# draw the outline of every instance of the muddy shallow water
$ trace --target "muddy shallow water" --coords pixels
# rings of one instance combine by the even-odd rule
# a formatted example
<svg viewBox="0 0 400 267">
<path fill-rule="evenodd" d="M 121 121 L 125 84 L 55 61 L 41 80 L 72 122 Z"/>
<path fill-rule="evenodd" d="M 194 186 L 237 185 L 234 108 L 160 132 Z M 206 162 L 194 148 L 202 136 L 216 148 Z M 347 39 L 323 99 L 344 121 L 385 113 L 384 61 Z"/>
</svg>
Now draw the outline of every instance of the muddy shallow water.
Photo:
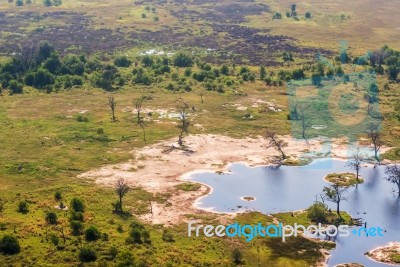
<svg viewBox="0 0 400 267">
<path fill-rule="evenodd" d="M 199 208 L 212 210 L 216 212 L 234 212 L 242 210 L 256 210 L 268 214 L 306 209 L 315 201 L 315 196 L 321 193 L 324 186 L 329 184 L 322 179 L 328 173 L 349 171 L 345 161 L 325 159 L 315 161 L 309 165 L 300 167 L 283 166 L 278 168 L 265 166 L 252 168 L 242 164 L 234 164 L 229 167 L 231 172 L 226 174 L 206 173 L 193 174 L 190 178 L 191 181 L 205 184 L 213 188 L 210 194 L 200 199 L 196 203 Z M 328 265 L 333 266 L 340 263 L 356 262 L 368 266 L 388 266 L 372 261 L 363 254 L 379 246 L 383 246 L 393 241 L 400 241 L 400 207 L 398 198 L 394 194 L 394 185 L 385 180 L 384 167 L 375 167 L 370 166 L 362 168 L 361 175 L 366 181 L 357 187 L 350 187 L 345 195 L 348 200 L 341 203 L 341 209 L 351 214 L 353 218 L 360 218 L 367 223 L 367 227 L 382 227 L 385 231 L 383 237 L 360 237 L 352 235 L 335 239 L 337 246 L 331 253 Z M 254 197 L 255 201 L 245 201 L 242 196 Z M 327 204 L 335 211 L 335 206 L 332 202 Z"/>
</svg>

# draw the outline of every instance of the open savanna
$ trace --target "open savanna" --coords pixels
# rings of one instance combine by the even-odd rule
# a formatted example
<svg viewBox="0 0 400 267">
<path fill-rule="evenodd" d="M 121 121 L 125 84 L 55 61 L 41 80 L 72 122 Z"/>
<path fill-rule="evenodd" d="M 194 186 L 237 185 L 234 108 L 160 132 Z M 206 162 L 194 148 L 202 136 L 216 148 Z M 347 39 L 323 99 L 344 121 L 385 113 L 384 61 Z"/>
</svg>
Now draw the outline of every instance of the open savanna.
<svg viewBox="0 0 400 267">
<path fill-rule="evenodd" d="M 46 94 L 44 88 L 36 89 L 23 84 L 23 94 L 10 94 L 9 88 L 3 88 L 0 97 L 0 198 L 4 206 L 0 214 L 0 236 L 12 234 L 19 238 L 21 253 L 14 256 L 0 255 L 0 266 L 83 266 L 78 257 L 81 247 L 89 246 L 97 250 L 97 261 L 86 266 L 129 266 L 130 252 L 135 259 L 135 266 L 232 266 L 232 251 L 237 248 L 243 253 L 242 266 L 312 266 L 323 256 L 319 250 L 323 245 L 298 237 L 284 243 L 268 238 L 246 243 L 243 239 L 211 238 L 187 238 L 187 224 L 181 223 L 171 226 L 143 224 L 150 233 L 151 244 L 126 244 L 131 225 L 139 216 L 150 212 L 149 201 L 168 204 L 171 194 L 152 194 L 142 188 L 132 188 L 124 198 L 123 206 L 126 213 L 114 213 L 112 205 L 118 198 L 114 188 L 97 185 L 93 180 L 78 177 L 82 173 L 119 163 L 145 161 L 134 157 L 134 152 L 146 146 L 174 138 L 178 141 L 178 99 L 189 103 L 190 134 L 218 134 L 237 138 L 264 136 L 267 130 L 283 135 L 291 134 L 287 89 L 283 78 L 276 78 L 282 64 L 289 73 L 298 68 L 307 67 L 307 61 L 314 57 L 314 50 L 295 50 L 294 61 L 283 62 L 282 53 L 303 47 L 338 50 L 338 40 L 348 40 L 350 47 L 350 57 L 361 56 L 369 49 L 377 49 L 386 43 L 394 48 L 400 48 L 396 34 L 399 17 L 394 13 L 398 4 L 396 0 L 387 0 L 385 6 L 376 1 L 319 1 L 311 5 L 311 1 L 302 1 L 297 3 L 299 21 L 284 17 L 291 1 L 259 1 L 252 3 L 224 0 L 217 5 L 209 1 L 190 1 L 180 2 L 146 1 L 139 4 L 127 0 L 115 1 L 98 0 L 90 1 L 64 0 L 62 6 L 45 8 L 40 0 L 31 5 L 18 7 L 5 1 L 0 1 L 0 9 L 4 17 L 0 43 L 5 55 L 0 57 L 0 64 L 5 65 L 20 44 L 46 40 L 53 44 L 62 59 L 66 54 L 75 52 L 79 55 L 86 51 L 87 59 L 97 58 L 105 66 L 113 63 L 116 56 L 126 56 L 133 62 L 129 67 L 116 67 L 122 78 L 126 78 L 124 85 L 108 88 L 112 93 L 93 87 L 94 73 L 86 72 L 80 76 L 83 82 L 81 88 L 61 86 Z M 145 67 L 139 53 L 152 48 L 176 53 L 181 49 L 198 60 L 210 63 L 210 71 L 221 68 L 220 61 L 229 65 L 230 74 L 214 77 L 213 83 L 206 81 L 201 82 L 185 74 L 186 69 L 169 62 L 170 72 L 155 75 L 152 66 Z M 377 75 L 383 130 L 383 142 L 392 148 L 382 157 L 394 160 L 400 159 L 400 136 L 399 117 L 400 85 L 394 81 L 389 82 L 386 75 Z M 57 191 L 61 192 L 63 202 L 69 207 L 72 197 L 80 197 L 85 201 L 84 228 L 95 226 L 109 238 L 88 243 L 82 236 L 72 236 L 69 224 L 70 211 L 61 211 L 54 207 L 60 203 L 53 198 Z M 144 143 L 142 129 L 136 122 L 135 101 L 144 95 L 147 99 L 143 104 L 146 138 Z M 274 221 L 272 217 L 253 213 L 245 213 L 237 216 L 234 220 L 249 223 Z M 211 213 L 186 215 L 212 225 L 229 218 Z M 133 81 L 139 68 L 150 74 L 152 82 L 149 87 Z M 302 213 L 296 218 L 289 213 L 276 215 L 278 219 L 290 223 L 295 219 L 308 223 L 307 213 Z M 235 61 L 248 63 L 255 82 L 244 81 L 240 64 Z M 55 226 L 48 225 L 45 220 L 46 211 L 56 211 L 59 223 Z M 276 86 L 268 86 L 266 81 L 260 80 L 260 65 L 267 65 L 267 78 L 271 78 Z M 117 122 L 112 122 L 108 99 L 111 95 L 115 98 Z M 29 211 L 26 215 L 17 212 L 18 204 L 25 199 L 29 205 Z M 175 242 L 162 240 L 166 229 L 173 234 Z M 197 74 L 202 72 L 199 62 L 194 62 L 191 71 Z M 60 240 L 59 246 L 52 245 L 50 236 L 55 234 Z M 354 71 L 351 64 L 342 64 L 345 74 Z M 273 12 L 282 12 L 282 20 L 272 20 Z M 14 79 L 24 83 L 27 72 Z M 305 10 L 312 13 L 312 19 L 304 20 Z M 63 244 L 62 233 L 56 229 L 64 229 L 67 243 Z M 363 145 L 370 145 L 370 141 L 361 134 Z M 112 247 L 117 247 L 118 255 L 112 258 Z M 357 66 L 357 71 L 366 70 L 370 66 Z M 311 70 L 305 68 L 306 78 L 311 76 Z M 219 94 L 216 85 L 224 85 Z M 234 3 L 240 12 L 230 8 Z M 340 85 L 350 90 L 355 86 Z M 290 41 L 287 36 L 299 39 Z M 252 4 L 260 4 L 255 10 Z M 185 190 L 192 186 L 182 185 Z M 97 72 L 103 74 L 102 66 Z"/>
<path fill-rule="evenodd" d="M 148 122 L 146 128 L 148 144 L 176 136 L 178 132 L 175 119 L 159 118 L 156 110 L 168 110 L 172 114 L 176 109 L 176 100 L 181 97 L 194 106 L 196 111 L 191 115 L 193 125 L 200 123 L 201 127 L 191 127 L 190 133 L 218 133 L 237 137 L 261 134 L 268 128 L 283 134 L 288 132 L 289 125 L 285 121 L 285 96 L 278 90 L 257 82 L 242 88 L 246 94 L 226 94 L 204 93 L 202 105 L 199 92 L 175 94 L 155 87 L 128 87 L 114 94 L 117 104 L 117 122 L 111 123 L 107 97 L 111 94 L 92 88 L 77 89 L 51 94 L 45 94 L 27 90 L 25 94 L 10 96 L 3 94 L 1 98 L 0 123 L 0 141 L 2 145 L 0 179 L 1 198 L 4 203 L 4 210 L 0 214 L 1 234 L 11 233 L 19 237 L 23 252 L 15 256 L 0 256 L 0 261 L 6 266 L 77 266 L 80 243 L 88 243 L 69 234 L 69 211 L 60 211 L 54 208 L 58 203 L 54 199 L 54 192 L 61 191 L 66 206 L 74 196 L 82 198 L 86 205 L 84 225 L 88 227 L 94 225 L 109 236 L 109 240 L 89 243 L 98 253 L 98 261 L 87 266 L 113 266 L 123 261 L 122 251 L 128 250 L 146 266 L 191 266 L 222 265 L 227 266 L 231 264 L 231 251 L 235 248 L 242 250 L 246 265 L 250 266 L 270 264 L 281 266 L 308 266 L 316 262 L 322 254 L 317 251 L 319 244 L 301 239 L 295 239 L 283 249 L 271 240 L 260 240 L 250 245 L 239 239 L 199 238 L 187 238 L 186 223 L 170 228 L 176 242 L 170 243 L 162 240 L 164 227 L 160 225 L 145 225 L 151 236 L 152 245 L 127 245 L 124 240 L 128 237 L 130 223 L 135 220 L 136 215 L 149 212 L 148 201 L 167 202 L 169 195 L 154 195 L 139 188 L 132 189 L 125 198 L 125 208 L 131 215 L 113 214 L 111 205 L 117 198 L 114 189 L 99 186 L 90 181 L 77 178 L 78 174 L 104 165 L 125 161 L 133 156 L 131 152 L 145 145 L 140 127 L 136 126 L 133 100 L 143 95 L 151 96 L 152 100 L 145 102 L 143 109 L 154 110 L 152 121 Z M 56 212 L 59 219 L 58 227 L 63 227 L 67 237 L 66 244 L 57 249 L 46 237 L 56 233 L 61 239 L 61 234 L 45 223 L 45 213 L 50 210 Z M 282 105 L 282 112 L 264 112 L 250 106 L 250 111 L 237 110 L 236 104 L 251 106 L 257 98 L 267 101 L 276 100 L 276 105 Z M 17 213 L 18 202 L 23 200 L 29 201 L 29 214 Z M 109 249 L 114 246 L 118 248 L 120 255 L 115 260 L 110 259 Z M 218 221 L 218 216 L 210 214 L 199 218 L 211 223 Z M 254 115 L 252 121 L 245 118 L 246 111 Z M 78 122 L 79 115 L 87 118 L 88 122 Z M 103 128 L 104 134 L 99 134 L 98 128 Z M 264 221 L 272 219 L 263 216 Z"/>
<path fill-rule="evenodd" d="M 281 34 L 293 37 L 299 40 L 299 44 L 310 46 L 321 47 L 333 50 L 338 50 L 338 40 L 344 40 L 348 42 L 350 51 L 362 54 L 368 50 L 372 50 L 384 44 L 391 46 L 397 49 L 400 48 L 400 43 L 397 37 L 399 30 L 400 18 L 397 14 L 400 7 L 400 2 L 395 0 L 369 0 L 365 1 L 361 0 L 349 1 L 342 0 L 320 1 L 306 1 L 308 0 L 297 1 L 285 0 L 281 1 L 269 0 L 260 0 L 259 2 L 265 3 L 271 7 L 271 13 L 265 13 L 247 17 L 249 21 L 244 24 L 259 29 L 270 29 L 273 34 Z M 286 17 L 286 12 L 290 11 L 290 7 L 293 3 L 297 4 L 298 20 Z M 282 15 L 282 19 L 278 19 L 272 20 L 272 14 L 279 11 Z M 306 20 L 305 15 L 307 11 L 311 12 L 311 18 Z"/>
</svg>

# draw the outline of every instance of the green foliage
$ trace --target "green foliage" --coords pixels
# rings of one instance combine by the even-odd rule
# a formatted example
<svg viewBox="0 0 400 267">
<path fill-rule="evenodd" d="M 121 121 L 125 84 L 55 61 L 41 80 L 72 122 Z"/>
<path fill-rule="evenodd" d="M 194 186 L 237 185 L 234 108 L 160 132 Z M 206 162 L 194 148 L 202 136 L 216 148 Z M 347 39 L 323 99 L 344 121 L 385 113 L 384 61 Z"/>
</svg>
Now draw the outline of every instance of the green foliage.
<svg viewBox="0 0 400 267">
<path fill-rule="evenodd" d="M 11 80 L 9 84 L 10 93 L 13 94 L 19 94 L 23 93 L 23 84 L 18 82 L 15 80 Z"/>
<path fill-rule="evenodd" d="M 79 260 L 82 262 L 93 262 L 97 260 L 97 256 L 96 252 L 93 248 L 86 246 L 82 248 L 81 247 L 79 254 Z"/>
<path fill-rule="evenodd" d="M 273 15 L 273 19 L 282 19 L 282 14 L 278 12 L 277 12 Z"/>
<path fill-rule="evenodd" d="M 79 57 L 76 55 L 69 54 L 63 59 L 63 63 L 61 66 L 61 70 L 60 70 L 62 74 L 76 75 L 80 76 L 83 75 L 85 68 L 85 64 L 84 59 Z"/>
<path fill-rule="evenodd" d="M 301 69 L 296 69 L 292 71 L 292 78 L 296 80 L 304 79 L 305 78 L 305 74 L 303 70 Z"/>
<path fill-rule="evenodd" d="M 230 69 L 229 71 L 229 67 L 225 64 L 223 64 L 220 68 L 220 73 L 223 75 L 229 75 Z"/>
<path fill-rule="evenodd" d="M 25 200 L 21 201 L 18 204 L 18 212 L 24 214 L 28 213 L 29 211 L 29 205 L 27 201 Z"/>
<path fill-rule="evenodd" d="M 83 222 L 84 220 L 84 214 L 82 212 L 78 212 L 72 211 L 70 215 L 70 219 L 71 221 L 76 220 L 74 221 L 79 221 Z"/>
<path fill-rule="evenodd" d="M 76 212 L 84 212 L 85 210 L 85 206 L 83 200 L 79 198 L 75 197 L 71 200 L 70 205 L 71 209 Z"/>
<path fill-rule="evenodd" d="M 264 66 L 261 66 L 260 69 L 260 80 L 264 80 L 266 76 L 267 75 L 266 70 Z"/>
<path fill-rule="evenodd" d="M 311 18 L 311 12 L 306 12 L 305 15 L 306 18 L 309 19 Z"/>
<path fill-rule="evenodd" d="M 84 233 L 85 235 L 85 240 L 88 241 L 96 241 L 101 238 L 101 232 L 94 226 L 90 226 L 90 227 L 86 229 Z"/>
<path fill-rule="evenodd" d="M 326 205 L 320 202 L 317 202 L 313 204 L 307 209 L 308 213 L 308 218 L 312 221 L 318 223 L 322 223 L 326 222 L 328 215 L 328 209 Z"/>
<path fill-rule="evenodd" d="M 88 117 L 85 116 L 81 114 L 78 114 L 76 117 L 76 121 L 79 122 L 87 122 L 89 121 Z"/>
<path fill-rule="evenodd" d="M 23 6 L 24 4 L 23 0 L 16 0 L 16 6 Z"/>
<path fill-rule="evenodd" d="M 61 201 L 62 199 L 62 195 L 61 191 L 57 190 L 54 194 L 54 199 L 57 201 Z"/>
<path fill-rule="evenodd" d="M 72 220 L 70 223 L 71 233 L 72 235 L 77 236 L 82 234 L 84 229 L 83 223 L 80 221 Z"/>
<path fill-rule="evenodd" d="M 58 6 L 62 5 L 62 0 L 44 0 L 43 2 L 44 6 L 48 6 L 46 7 L 53 6 Z"/>
<path fill-rule="evenodd" d="M 237 248 L 235 248 L 232 252 L 232 262 L 236 265 L 238 265 L 242 263 L 243 259 L 243 255 L 241 251 Z"/>
<path fill-rule="evenodd" d="M 289 61 L 293 61 L 293 56 L 292 52 L 286 52 L 286 51 L 282 54 L 282 58 L 285 62 Z"/>
<path fill-rule="evenodd" d="M 132 63 L 132 61 L 126 56 L 119 56 L 114 60 L 114 64 L 118 67 L 125 67 L 125 68 L 130 66 Z"/>
<path fill-rule="evenodd" d="M 117 257 L 118 253 L 118 249 L 115 245 L 111 247 L 110 247 L 108 251 L 108 255 L 109 255 L 111 260 L 113 260 Z"/>
<path fill-rule="evenodd" d="M 136 68 L 138 69 L 134 69 L 133 74 L 134 74 L 133 81 L 136 84 L 150 85 L 152 82 L 152 78 L 145 69 L 141 68 Z"/>
<path fill-rule="evenodd" d="M 54 84 L 55 80 L 54 75 L 50 73 L 47 69 L 39 68 L 36 72 L 28 73 L 25 79 L 25 83 L 30 86 L 33 86 L 39 89 L 45 89 L 47 85 L 48 86 Z"/>
<path fill-rule="evenodd" d="M 46 213 L 45 219 L 48 224 L 52 224 L 53 225 L 57 224 L 57 214 L 55 212 L 51 211 L 50 211 Z"/>
<path fill-rule="evenodd" d="M 186 182 L 188 183 L 183 183 L 176 186 L 176 188 L 177 188 L 183 191 L 198 191 L 196 190 L 200 189 L 201 185 L 196 183 L 192 183 Z"/>
<path fill-rule="evenodd" d="M 187 54 L 180 52 L 174 56 L 173 62 L 175 66 L 180 67 L 191 67 L 193 64 L 193 59 Z"/>
<path fill-rule="evenodd" d="M 0 253 L 2 253 L 7 255 L 11 255 L 18 254 L 21 250 L 20 245 L 18 240 L 15 236 L 9 235 L 4 235 L 0 240 Z"/>
<path fill-rule="evenodd" d="M 130 224 L 131 229 L 129 235 L 130 236 L 126 239 L 126 243 L 130 244 L 134 244 L 151 243 L 150 236 L 149 232 L 146 229 L 143 224 L 140 223 L 136 221 L 135 221 Z"/>
<path fill-rule="evenodd" d="M 97 87 L 101 88 L 108 91 L 112 91 L 116 89 L 115 87 L 117 84 L 118 78 L 120 78 L 121 77 L 117 68 L 113 65 L 106 65 L 108 66 L 104 66 L 101 70 L 96 71 L 92 78 L 92 84 Z"/>
<path fill-rule="evenodd" d="M 134 257 L 131 251 L 124 251 L 118 256 L 117 261 L 117 267 L 127 267 L 136 266 L 135 258 Z"/>
<path fill-rule="evenodd" d="M 59 244 L 59 237 L 58 239 L 57 235 L 53 234 L 50 234 L 49 238 L 51 243 L 55 246 L 57 247 Z"/>
<path fill-rule="evenodd" d="M 168 230 L 164 230 L 163 232 L 162 239 L 163 241 L 168 242 L 175 242 L 173 234 L 169 231 Z"/>
<path fill-rule="evenodd" d="M 142 57 L 141 61 L 144 66 L 149 67 L 153 65 L 154 63 L 154 62 L 153 58 L 149 55 L 146 55 Z"/>
</svg>

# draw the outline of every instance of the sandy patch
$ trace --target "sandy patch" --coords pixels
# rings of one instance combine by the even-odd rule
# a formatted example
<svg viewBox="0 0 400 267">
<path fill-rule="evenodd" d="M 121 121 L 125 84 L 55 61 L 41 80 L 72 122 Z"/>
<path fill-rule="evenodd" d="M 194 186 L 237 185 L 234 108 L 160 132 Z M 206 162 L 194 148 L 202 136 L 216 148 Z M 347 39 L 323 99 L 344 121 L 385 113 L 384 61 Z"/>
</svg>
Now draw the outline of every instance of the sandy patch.
<svg viewBox="0 0 400 267">
<path fill-rule="evenodd" d="M 266 148 L 268 143 L 263 137 L 238 139 L 217 135 L 192 135 L 185 138 L 186 143 L 193 151 L 192 153 L 174 149 L 171 153 L 164 153 L 165 148 L 171 146 L 177 139 L 172 139 L 139 149 L 133 152 L 133 159 L 125 163 L 107 166 L 81 174 L 80 178 L 94 179 L 96 183 L 107 186 L 113 186 L 119 178 L 125 178 L 132 187 L 140 187 L 152 193 L 170 193 L 169 205 L 153 203 L 153 213 L 141 217 L 148 222 L 168 225 L 182 222 L 187 220 L 186 214 L 198 214 L 207 212 L 197 209 L 193 204 L 196 199 L 209 193 L 209 189 L 204 184 L 197 192 L 185 192 L 174 187 L 183 182 L 183 178 L 186 174 L 195 170 L 218 172 L 225 172 L 229 163 L 238 162 L 243 162 L 251 166 L 270 164 L 278 153 L 272 148 Z M 323 148 L 321 144 L 327 140 L 310 140 L 308 145 L 304 140 L 298 140 L 285 136 L 281 138 L 288 143 L 286 154 L 294 158 L 301 156 L 305 152 L 319 151 Z M 331 155 L 338 158 L 347 158 L 347 146 L 343 140 L 335 140 Z"/>
<path fill-rule="evenodd" d="M 393 242 L 388 245 L 383 247 L 381 247 L 377 248 L 365 254 L 371 259 L 377 262 L 379 262 L 387 264 L 396 265 L 396 266 L 400 265 L 400 262 L 396 262 L 394 261 L 392 256 L 397 255 L 395 256 L 400 256 L 400 243 L 398 242 Z"/>
</svg>

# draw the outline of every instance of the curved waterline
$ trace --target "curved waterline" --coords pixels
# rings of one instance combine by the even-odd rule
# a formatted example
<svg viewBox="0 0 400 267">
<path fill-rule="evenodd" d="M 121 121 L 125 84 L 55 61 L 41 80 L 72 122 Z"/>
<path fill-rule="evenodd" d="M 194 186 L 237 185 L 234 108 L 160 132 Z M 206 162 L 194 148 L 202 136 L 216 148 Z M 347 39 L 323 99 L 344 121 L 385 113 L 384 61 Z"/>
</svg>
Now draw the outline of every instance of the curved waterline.
<svg viewBox="0 0 400 267">
<path fill-rule="evenodd" d="M 203 184 L 210 188 L 210 192 L 196 201 L 195 206 L 201 209 L 219 213 L 232 213 L 250 210 L 259 211 L 265 214 L 272 214 L 282 212 L 290 212 L 294 210 L 303 210 L 310 206 L 315 200 L 315 196 L 322 192 L 323 187 L 329 185 L 323 178 L 326 174 L 334 172 L 346 172 L 350 171 L 346 165 L 346 161 L 334 159 L 318 159 L 305 166 L 266 166 L 250 167 L 242 163 L 229 165 L 230 172 L 222 175 L 211 172 L 195 172 L 185 178 L 191 181 Z M 337 239 L 337 247 L 332 251 L 329 260 L 329 266 L 347 262 L 357 262 L 371 267 L 388 265 L 374 262 L 364 255 L 364 253 L 392 241 L 400 240 L 400 209 L 396 199 L 392 193 L 392 184 L 384 180 L 384 169 L 381 165 L 375 168 L 371 166 L 365 167 L 359 172 L 365 179 L 364 183 L 349 188 L 347 195 L 348 201 L 341 202 L 341 210 L 348 212 L 355 218 L 362 218 L 370 227 L 379 226 L 386 230 L 384 237 L 343 237 Z M 240 198 L 244 196 L 254 196 L 256 201 L 246 202 Z M 330 207 L 334 208 L 334 204 L 328 203 Z"/>
</svg>

